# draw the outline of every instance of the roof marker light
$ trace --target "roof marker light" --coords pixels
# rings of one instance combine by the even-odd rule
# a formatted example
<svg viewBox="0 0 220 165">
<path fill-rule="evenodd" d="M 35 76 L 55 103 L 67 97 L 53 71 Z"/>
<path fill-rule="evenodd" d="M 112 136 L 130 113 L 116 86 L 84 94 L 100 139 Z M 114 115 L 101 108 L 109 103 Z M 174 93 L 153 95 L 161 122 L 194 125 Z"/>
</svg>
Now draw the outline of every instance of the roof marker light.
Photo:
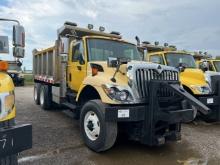
<svg viewBox="0 0 220 165">
<path fill-rule="evenodd" d="M 150 44 L 152 44 L 148 41 L 143 41 L 142 43 L 147 45 Z"/>
<path fill-rule="evenodd" d="M 100 32 L 104 32 L 105 30 L 106 29 L 102 26 L 100 26 L 99 29 Z"/>
<path fill-rule="evenodd" d="M 89 30 L 91 30 L 95 27 L 91 24 L 87 24 L 89 25 L 87 26 Z"/>
<path fill-rule="evenodd" d="M 77 24 L 73 22 L 67 21 L 64 23 L 64 25 L 77 26 Z"/>
<path fill-rule="evenodd" d="M 157 46 L 159 45 L 159 42 L 157 41 L 156 40 L 154 44 Z"/>
<path fill-rule="evenodd" d="M 164 43 L 164 47 L 168 47 L 170 45 L 168 43 Z"/>
<path fill-rule="evenodd" d="M 110 34 L 116 35 L 120 35 L 120 32 L 112 31 Z"/>
</svg>

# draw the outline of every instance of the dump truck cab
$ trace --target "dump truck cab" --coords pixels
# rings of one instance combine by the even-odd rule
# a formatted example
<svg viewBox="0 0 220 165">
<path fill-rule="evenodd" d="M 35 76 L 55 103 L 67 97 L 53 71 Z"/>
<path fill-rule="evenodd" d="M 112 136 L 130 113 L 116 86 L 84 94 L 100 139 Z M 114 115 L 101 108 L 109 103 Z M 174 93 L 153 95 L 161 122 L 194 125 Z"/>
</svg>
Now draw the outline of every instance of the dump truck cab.
<svg viewBox="0 0 220 165">
<path fill-rule="evenodd" d="M 208 115 L 202 116 L 208 120 L 219 121 L 220 119 L 219 113 L 220 109 L 219 107 L 218 100 L 219 96 L 214 94 L 215 93 L 215 89 L 211 87 L 211 82 L 210 84 L 208 80 L 207 82 L 207 77 L 206 75 L 201 69 L 197 68 L 196 62 L 194 58 L 190 52 L 177 50 L 175 46 L 168 46 L 168 44 L 165 44 L 165 46 L 160 46 L 156 43 L 155 45 L 148 43 L 144 42 L 142 46 L 149 52 L 146 58 L 147 61 L 155 63 L 163 64 L 169 66 L 171 66 L 179 70 L 180 77 L 180 81 L 184 89 L 186 90 L 201 101 L 208 106 L 212 107 L 217 104 L 218 105 L 214 108 L 212 115 Z"/>
<path fill-rule="evenodd" d="M 207 66 L 208 64 L 207 71 L 216 72 L 220 72 L 220 60 L 218 59 L 203 59 L 199 61 L 197 61 L 197 64 L 200 69 L 202 69 L 202 66 L 200 65 L 204 65 L 204 62 L 207 62 L 208 63 Z"/>
<path fill-rule="evenodd" d="M 157 61 L 160 63 L 161 62 L 165 65 L 171 66 L 180 69 L 180 79 L 181 83 L 186 90 L 191 93 L 195 95 L 207 95 L 211 93 L 211 90 L 208 84 L 205 79 L 204 73 L 199 69 L 196 66 L 195 60 L 194 59 L 192 55 L 186 52 L 182 51 L 160 51 L 162 52 L 153 53 L 149 53 L 148 56 L 148 61 L 152 62 L 156 62 L 157 59 L 161 58 L 161 61 Z"/>
<path fill-rule="evenodd" d="M 24 86 L 24 75 L 23 75 L 21 67 L 22 63 L 19 61 L 7 61 L 8 63 L 8 68 L 7 73 L 9 74 L 13 81 L 15 86 Z"/>
<path fill-rule="evenodd" d="M 179 83 L 179 79 L 178 70 L 172 67 L 159 64 L 144 62 L 135 44 L 123 40 L 121 36 L 118 32 L 105 33 L 102 26 L 98 31 L 92 29 L 93 25 L 88 25 L 88 29 L 79 27 L 75 23 L 67 22 L 58 30 L 58 36 L 54 46 L 40 51 L 33 49 L 33 66 L 35 86 L 34 91 L 34 97 L 35 103 L 40 105 L 44 110 L 50 109 L 53 102 L 59 105 L 64 105 L 73 111 L 75 119 L 79 117 L 82 136 L 84 141 L 88 147 L 97 152 L 104 151 L 112 147 L 116 140 L 118 132 L 122 132 L 126 134 L 128 139 L 135 140 L 151 146 L 164 144 L 168 141 L 177 140 L 181 138 L 181 122 L 194 120 L 193 109 L 182 109 L 180 102 L 185 99 L 189 100 L 192 104 L 201 108 L 205 113 L 209 113 L 209 108 L 193 97 L 182 88 Z M 164 79 L 165 74 L 170 78 Z"/>
<path fill-rule="evenodd" d="M 15 95 L 15 89 L 14 84 L 11 78 L 7 72 L 9 65 L 7 61 L 4 61 L 4 56 L 9 53 L 8 36 L 0 36 L 0 51 L 1 55 L 0 64 L 0 165 L 8 165 L 17 164 L 17 154 L 23 151 L 32 147 L 32 125 L 28 124 L 17 125 L 15 121 L 16 114 Z M 0 21 L 12 21 L 18 24 L 13 26 L 13 54 L 15 58 L 24 58 L 24 29 L 17 20 L 4 19 L 0 18 Z"/>
<path fill-rule="evenodd" d="M 213 72 L 220 72 L 220 61 L 219 59 L 215 59 L 211 57 L 213 56 L 207 54 L 207 52 L 204 53 L 204 54 L 201 52 L 195 52 L 191 53 L 193 56 L 196 62 L 198 68 L 204 71 L 205 73 L 206 71 Z"/>
</svg>

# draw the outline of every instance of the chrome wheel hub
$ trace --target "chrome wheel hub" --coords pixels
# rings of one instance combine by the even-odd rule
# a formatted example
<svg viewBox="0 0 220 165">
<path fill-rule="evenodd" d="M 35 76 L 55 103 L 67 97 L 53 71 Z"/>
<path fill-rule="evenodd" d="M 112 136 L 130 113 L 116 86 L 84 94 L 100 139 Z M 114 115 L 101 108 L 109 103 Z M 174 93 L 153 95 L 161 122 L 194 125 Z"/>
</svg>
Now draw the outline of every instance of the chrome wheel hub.
<svg viewBox="0 0 220 165">
<path fill-rule="evenodd" d="M 85 116 L 84 121 L 84 129 L 86 134 L 89 139 L 93 141 L 97 139 L 99 137 L 100 131 L 100 123 L 97 115 L 92 111 L 88 111 Z"/>
</svg>

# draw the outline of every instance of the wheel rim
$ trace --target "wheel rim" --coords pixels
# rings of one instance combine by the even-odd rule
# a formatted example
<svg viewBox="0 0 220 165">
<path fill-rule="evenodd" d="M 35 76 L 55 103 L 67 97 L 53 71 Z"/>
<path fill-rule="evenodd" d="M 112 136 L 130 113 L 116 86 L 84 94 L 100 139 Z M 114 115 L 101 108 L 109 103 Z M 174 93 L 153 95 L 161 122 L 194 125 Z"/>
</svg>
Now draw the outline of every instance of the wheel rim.
<svg viewBox="0 0 220 165">
<path fill-rule="evenodd" d="M 44 103 L 44 94 L 43 90 L 41 90 L 40 95 L 40 104 L 43 105 Z"/>
<path fill-rule="evenodd" d="M 96 112 L 90 111 L 88 111 L 85 116 L 84 121 L 84 129 L 87 136 L 90 140 L 94 141 L 99 137 L 100 133 L 100 124 L 98 116 L 94 113 Z"/>
<path fill-rule="evenodd" d="M 37 91 L 35 86 L 34 88 L 34 99 L 36 102 L 37 98 Z"/>
</svg>

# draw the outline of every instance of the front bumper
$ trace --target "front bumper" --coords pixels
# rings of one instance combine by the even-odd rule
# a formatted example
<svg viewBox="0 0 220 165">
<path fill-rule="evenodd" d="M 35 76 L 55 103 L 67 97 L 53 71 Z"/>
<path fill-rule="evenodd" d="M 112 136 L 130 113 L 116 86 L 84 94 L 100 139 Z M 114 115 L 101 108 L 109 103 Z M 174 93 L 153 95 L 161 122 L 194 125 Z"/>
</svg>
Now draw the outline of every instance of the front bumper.
<svg viewBox="0 0 220 165">
<path fill-rule="evenodd" d="M 193 109 L 187 109 L 171 111 L 165 111 L 160 108 L 156 107 L 153 108 L 148 105 L 129 105 L 125 106 L 106 106 L 105 111 L 105 120 L 111 122 L 117 122 L 124 127 L 122 130 L 126 130 L 129 137 L 129 139 L 141 142 L 142 144 L 146 144 L 150 146 L 161 145 L 165 144 L 167 140 L 168 141 L 175 141 L 181 139 L 181 123 L 191 121 L 193 120 Z"/>
<path fill-rule="evenodd" d="M 197 99 L 205 105 L 209 107 L 211 112 L 206 115 L 201 114 L 203 115 L 202 116 L 205 120 L 212 121 L 216 121 L 214 122 L 220 121 L 220 96 L 212 95 L 208 95 L 210 96 L 197 96 Z"/>
<path fill-rule="evenodd" d="M 107 106 L 105 110 L 105 120 L 108 121 L 120 122 L 127 121 L 125 122 L 134 121 L 141 121 L 146 120 L 145 118 L 146 114 L 150 111 L 148 106 L 146 105 L 136 105 L 120 106 L 115 105 L 117 106 Z M 154 113 L 152 120 L 161 120 L 171 124 L 171 123 L 175 123 L 192 121 L 193 119 L 193 110 L 191 109 L 183 109 L 185 110 L 167 111 L 155 111 L 151 113 Z"/>
<path fill-rule="evenodd" d="M 25 125 L 19 125 L 11 126 L 7 128 L 0 128 L 0 157 L 4 157 L 10 155 L 16 154 L 25 150 L 32 148 L 32 125 L 28 124 L 23 124 Z"/>
</svg>

